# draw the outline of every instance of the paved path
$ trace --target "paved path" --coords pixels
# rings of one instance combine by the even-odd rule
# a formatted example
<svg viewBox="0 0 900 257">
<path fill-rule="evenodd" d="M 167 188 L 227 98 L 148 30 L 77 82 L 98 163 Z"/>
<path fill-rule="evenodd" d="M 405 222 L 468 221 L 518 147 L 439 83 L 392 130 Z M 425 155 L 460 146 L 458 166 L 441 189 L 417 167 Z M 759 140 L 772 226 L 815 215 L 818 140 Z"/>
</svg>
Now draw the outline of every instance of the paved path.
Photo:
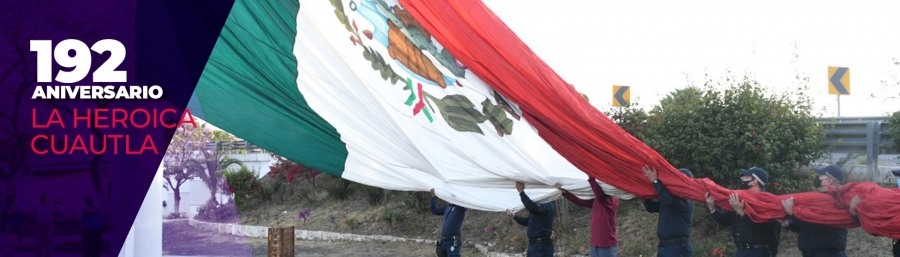
<svg viewBox="0 0 900 257">
<path fill-rule="evenodd" d="M 168 256 L 267 256 L 267 242 L 265 238 L 251 238 L 198 230 L 192 227 L 186 222 L 179 222 L 163 223 L 163 255 Z M 316 257 L 323 256 L 361 256 L 365 257 L 422 256 L 432 256 L 435 248 L 429 244 L 410 242 L 384 242 L 380 241 L 366 242 L 309 241 L 297 240 L 295 244 L 295 255 Z M 477 256 L 482 255 L 474 249 L 465 249 L 464 256 Z"/>
</svg>

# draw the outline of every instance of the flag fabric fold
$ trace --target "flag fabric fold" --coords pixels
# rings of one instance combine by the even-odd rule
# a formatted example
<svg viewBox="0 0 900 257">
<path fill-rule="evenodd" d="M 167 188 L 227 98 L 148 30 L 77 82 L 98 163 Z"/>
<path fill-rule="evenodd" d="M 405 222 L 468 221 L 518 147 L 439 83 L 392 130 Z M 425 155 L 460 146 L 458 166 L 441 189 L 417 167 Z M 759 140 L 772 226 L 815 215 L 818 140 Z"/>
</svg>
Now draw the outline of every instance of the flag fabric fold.
<svg viewBox="0 0 900 257">
<path fill-rule="evenodd" d="M 560 192 L 550 186 L 557 182 L 578 196 L 591 198 L 587 177 L 599 178 L 606 193 L 625 199 L 658 197 L 640 170 L 645 164 L 658 169 L 660 179 L 673 194 L 700 202 L 708 192 L 720 207 L 731 210 L 727 196 L 736 192 L 746 203 L 745 212 L 756 222 L 786 217 L 780 201 L 792 197 L 796 200 L 795 216 L 807 221 L 847 228 L 860 226 L 847 212 L 847 203 L 857 194 L 864 199 L 858 210 L 863 229 L 877 235 L 900 238 L 898 190 L 888 190 L 871 183 L 850 183 L 836 192 L 782 195 L 722 188 L 710 180 L 685 177 L 648 146 L 625 132 L 588 102 L 524 44 L 508 27 L 479 0 L 424 1 L 420 0 L 376 0 L 258 1 L 238 0 L 234 6 L 197 86 L 192 105 L 212 124 L 289 159 L 327 173 L 367 185 L 394 190 L 423 191 L 435 188 L 439 197 L 468 208 L 489 211 L 522 210 L 512 181 L 526 181 L 526 192 L 539 202 L 557 198 Z"/>
<path fill-rule="evenodd" d="M 423 1 L 419 0 L 398 0 L 408 13 L 420 22 L 425 31 L 434 32 L 433 36 L 451 54 L 494 89 L 519 106 L 525 119 L 535 127 L 542 138 L 579 169 L 614 186 L 643 198 L 656 198 L 654 191 L 640 172 L 642 166 L 649 165 L 658 169 L 660 179 L 674 195 L 702 202 L 708 191 L 716 200 L 716 205 L 731 210 L 727 196 L 737 192 L 746 203 L 745 212 L 756 222 L 786 217 L 780 201 L 793 196 L 796 203 L 795 214 L 798 218 L 812 222 L 842 227 L 855 227 L 860 226 L 851 217 L 846 205 L 853 196 L 860 195 L 865 199 L 858 210 L 863 229 L 876 235 L 900 238 L 900 220 L 895 218 L 900 191 L 883 189 L 872 183 L 863 183 L 848 185 L 834 196 L 820 193 L 803 193 L 787 195 L 774 195 L 766 192 L 734 191 L 716 185 L 707 179 L 691 179 L 680 173 L 658 154 L 642 142 L 631 136 L 593 107 L 533 52 L 488 8 L 478 0 Z"/>
<path fill-rule="evenodd" d="M 568 190 L 582 197 L 592 197 L 587 176 L 548 145 L 522 115 L 517 105 L 495 91 L 456 59 L 399 4 L 381 0 L 347 1 L 254 1 L 238 0 L 235 4 L 198 84 L 194 104 L 202 110 L 203 119 L 224 130 L 293 161 L 354 182 L 392 190 L 427 191 L 434 187 L 439 198 L 469 208 L 488 211 L 518 210 L 523 208 L 514 185 L 515 180 L 526 182 L 526 193 L 538 202 L 556 199 L 561 193 L 551 185 L 559 182 Z M 602 187 L 608 194 L 627 199 L 634 196 L 603 183 Z"/>
</svg>

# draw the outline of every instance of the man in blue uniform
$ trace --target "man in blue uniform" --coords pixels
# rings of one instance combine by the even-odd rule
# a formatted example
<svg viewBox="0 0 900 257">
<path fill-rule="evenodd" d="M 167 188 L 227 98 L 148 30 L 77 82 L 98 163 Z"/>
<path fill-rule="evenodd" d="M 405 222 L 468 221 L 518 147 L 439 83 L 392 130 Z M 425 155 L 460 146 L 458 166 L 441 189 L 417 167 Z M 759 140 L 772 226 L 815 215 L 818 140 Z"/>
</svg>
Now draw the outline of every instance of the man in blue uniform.
<svg viewBox="0 0 900 257">
<path fill-rule="evenodd" d="M 898 244 L 898 240 L 894 238 L 893 243 L 893 249 L 892 249 L 894 257 L 900 257 L 900 244 Z M 896 169 L 898 170 L 891 170 L 896 179 L 897 177 L 898 187 L 900 187 L 900 169 Z"/>
<path fill-rule="evenodd" d="M 862 202 L 860 196 L 855 196 L 851 201 L 849 205 L 849 210 L 853 218 L 858 222 L 859 222 L 857 215 L 857 206 Z M 900 246 L 897 239 L 893 239 L 892 246 L 893 244 L 892 251 L 894 257 L 900 257 Z M 891 171 L 895 178 L 897 179 L 898 187 L 900 187 L 900 169 L 896 170 Z"/>
<path fill-rule="evenodd" d="M 787 221 L 782 223 L 782 225 L 792 231 L 799 233 L 798 240 L 798 247 L 801 252 L 803 257 L 847 257 L 845 252 L 847 240 L 848 230 L 843 228 L 839 228 L 806 222 L 796 218 L 793 214 L 794 201 L 792 197 L 783 201 L 783 207 L 785 211 L 789 216 Z M 829 165 L 820 169 L 814 169 L 819 176 L 813 181 L 817 192 L 824 193 L 831 193 L 840 188 L 844 180 L 844 171 L 839 167 L 835 165 Z"/>
<path fill-rule="evenodd" d="M 103 240 L 102 239 L 102 230 L 105 218 L 101 210 L 97 207 L 94 204 L 92 196 L 88 195 L 84 197 L 84 200 L 86 207 L 82 209 L 82 221 L 83 225 L 82 242 L 82 256 L 87 257 L 100 257 L 101 253 Z"/>
<path fill-rule="evenodd" d="M 433 215 L 442 215 L 443 219 L 441 231 L 441 239 L 437 242 L 438 246 L 437 253 L 438 257 L 456 257 L 460 256 L 462 243 L 461 234 L 462 223 L 467 209 L 464 207 L 458 206 L 451 203 L 447 205 L 438 207 L 436 201 L 435 192 L 433 188 L 431 191 L 430 208 Z"/>
<path fill-rule="evenodd" d="M 22 213 L 15 203 L 15 194 L 9 194 L 6 198 L 6 204 L 2 208 L 2 218 L 0 218 L 0 240 L 2 240 L 2 246 L 3 248 L 2 257 L 13 257 L 17 246 L 21 228 L 22 218 Z"/>
<path fill-rule="evenodd" d="M 720 224 L 726 226 L 732 226 L 732 237 L 737 247 L 735 257 L 772 257 L 776 256 L 780 240 L 781 226 L 776 219 L 761 223 L 755 223 L 743 212 L 744 204 L 739 198 L 737 194 L 733 194 L 729 202 L 735 211 L 724 211 L 716 208 L 713 198 L 707 192 L 706 199 L 707 205 L 715 221 Z M 741 169 L 741 182 L 740 189 L 744 190 L 765 191 L 765 185 L 768 181 L 768 175 L 763 169 L 756 167 L 746 170 Z"/>
<path fill-rule="evenodd" d="M 683 198 L 672 195 L 658 178 L 656 169 L 651 169 L 645 166 L 643 169 L 645 174 L 650 180 L 654 187 L 659 199 L 646 199 L 644 203 L 646 210 L 652 213 L 659 212 L 657 231 L 657 236 L 660 241 L 658 248 L 658 257 L 688 257 L 692 256 L 693 248 L 690 240 L 692 215 L 694 208 L 693 202 Z M 689 177 L 693 177 L 692 173 L 688 170 L 683 168 L 678 170 Z"/>
<path fill-rule="evenodd" d="M 894 257 L 900 257 L 900 243 L 897 243 L 898 239 L 894 239 Z M 898 179 L 897 180 L 897 187 L 900 187 L 900 170 L 892 170 L 891 173 L 894 173 L 894 178 Z"/>
<path fill-rule="evenodd" d="M 529 242 L 527 252 L 527 257 L 552 257 L 554 253 L 554 245 L 552 240 L 553 226 L 553 222 L 555 215 L 555 207 L 553 202 L 541 203 L 543 204 L 534 203 L 524 192 L 524 183 L 520 182 L 516 182 L 516 187 L 519 193 L 522 202 L 531 215 L 528 218 L 516 216 L 509 210 L 507 210 L 507 215 L 513 218 L 519 224 L 527 227 L 527 235 Z"/>
</svg>

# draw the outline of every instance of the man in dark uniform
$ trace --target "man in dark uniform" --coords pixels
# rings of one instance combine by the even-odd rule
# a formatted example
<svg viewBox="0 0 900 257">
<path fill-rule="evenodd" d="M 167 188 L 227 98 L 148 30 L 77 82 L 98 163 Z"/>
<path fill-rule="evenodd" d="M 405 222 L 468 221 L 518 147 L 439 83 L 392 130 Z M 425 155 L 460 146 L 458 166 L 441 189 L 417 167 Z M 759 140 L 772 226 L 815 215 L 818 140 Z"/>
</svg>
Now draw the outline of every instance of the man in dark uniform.
<svg viewBox="0 0 900 257">
<path fill-rule="evenodd" d="M 645 166 L 643 169 L 645 174 L 650 180 L 654 187 L 659 199 L 645 199 L 644 206 L 647 211 L 652 213 L 659 212 L 657 231 L 657 236 L 660 241 L 658 248 L 658 257 L 690 257 L 693 251 L 693 247 L 690 240 L 692 215 L 694 208 L 693 202 L 683 198 L 672 195 L 658 178 L 656 169 L 651 169 Z M 683 168 L 678 170 L 689 177 L 693 177 L 692 173 L 688 170 Z"/>
<path fill-rule="evenodd" d="M 859 196 L 855 196 L 851 201 L 849 205 L 849 211 L 854 219 L 859 223 L 859 220 L 857 216 L 857 207 L 862 200 Z M 892 246 L 893 244 L 892 251 L 894 257 L 900 257 L 900 244 L 897 239 L 893 239 Z M 891 171 L 895 178 L 897 179 L 898 187 L 900 187 L 900 169 L 896 170 Z"/>
<path fill-rule="evenodd" d="M 755 223 L 743 212 L 744 204 L 739 198 L 737 194 L 732 194 L 729 202 L 735 211 L 726 211 L 716 208 L 713 198 L 707 192 L 706 199 L 707 205 L 714 220 L 718 223 L 725 226 L 732 225 L 732 237 L 737 247 L 736 253 L 735 257 L 772 257 L 776 256 L 780 240 L 781 226 L 776 219 L 761 223 Z M 765 191 L 765 185 L 768 181 L 768 175 L 763 169 L 756 167 L 746 170 L 741 169 L 741 190 Z"/>
<path fill-rule="evenodd" d="M 856 209 L 863 200 L 858 196 L 854 196 L 852 200 L 850 200 L 850 215 L 852 215 L 854 220 L 859 224 L 859 217 L 857 216 Z M 894 239 L 892 244 L 893 246 L 892 252 L 894 253 L 894 257 L 900 257 L 900 244 L 897 239 Z M 897 187 L 900 187 L 900 170 L 892 170 L 891 172 L 897 180 Z M 878 235 L 872 234 L 874 237 Z"/>
<path fill-rule="evenodd" d="M 893 249 L 892 249 L 894 257 L 900 257 L 900 244 L 897 239 L 894 239 L 893 242 Z M 896 179 L 897 177 L 898 187 L 900 187 L 900 169 L 896 170 L 891 170 Z"/>
<path fill-rule="evenodd" d="M 793 215 L 793 211 L 794 201 L 792 197 L 782 202 L 784 210 L 788 215 L 788 220 L 781 224 L 790 230 L 799 233 L 798 242 L 798 247 L 801 252 L 803 257 L 847 257 L 845 251 L 847 242 L 848 230 L 843 228 L 838 228 L 825 225 L 815 224 L 800 220 Z M 839 188 L 844 181 L 844 171 L 839 167 L 835 165 L 829 165 L 820 169 L 814 169 L 819 176 L 813 181 L 817 192 L 824 193 L 833 192 Z"/>
<path fill-rule="evenodd" d="M 19 240 L 21 233 L 22 214 L 21 212 L 15 203 L 15 194 L 9 194 L 6 198 L 6 204 L 2 208 L 2 218 L 0 218 L 0 241 L 3 249 L 2 254 L 3 257 L 10 257 L 14 256 L 16 247 L 19 242 Z"/>
<path fill-rule="evenodd" d="M 527 227 L 527 235 L 529 242 L 527 252 L 527 257 L 550 257 L 554 256 L 554 245 L 551 238 L 553 231 L 553 223 L 555 215 L 555 207 L 553 201 L 540 204 L 533 202 L 524 192 L 524 183 L 520 182 L 516 182 L 516 186 L 525 209 L 529 211 L 530 215 L 528 218 L 516 216 L 509 209 L 506 214 L 511 217 L 519 224 Z"/>
<path fill-rule="evenodd" d="M 438 243 L 438 248 L 437 253 L 438 257 L 456 257 L 460 256 L 462 243 L 461 234 L 462 223 L 467 209 L 463 207 L 452 204 L 438 207 L 436 201 L 434 189 L 431 189 L 430 210 L 435 215 L 442 215 L 443 219 L 441 231 L 441 238 Z"/>
</svg>

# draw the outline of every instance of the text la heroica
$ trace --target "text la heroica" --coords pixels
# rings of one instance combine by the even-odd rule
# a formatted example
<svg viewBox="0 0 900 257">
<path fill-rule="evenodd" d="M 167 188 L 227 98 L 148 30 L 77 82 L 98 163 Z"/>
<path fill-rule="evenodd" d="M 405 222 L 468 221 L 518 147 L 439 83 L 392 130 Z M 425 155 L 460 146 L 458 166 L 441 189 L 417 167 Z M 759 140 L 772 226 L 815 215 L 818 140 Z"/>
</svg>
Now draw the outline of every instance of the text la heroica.
<svg viewBox="0 0 900 257">
<path fill-rule="evenodd" d="M 88 86 L 80 85 L 78 86 L 37 86 L 32 96 L 32 99 L 160 99 L 163 95 L 163 91 L 161 87 L 157 85 L 149 86 L 115 86 L 109 85 L 105 86 L 93 85 Z"/>
</svg>

